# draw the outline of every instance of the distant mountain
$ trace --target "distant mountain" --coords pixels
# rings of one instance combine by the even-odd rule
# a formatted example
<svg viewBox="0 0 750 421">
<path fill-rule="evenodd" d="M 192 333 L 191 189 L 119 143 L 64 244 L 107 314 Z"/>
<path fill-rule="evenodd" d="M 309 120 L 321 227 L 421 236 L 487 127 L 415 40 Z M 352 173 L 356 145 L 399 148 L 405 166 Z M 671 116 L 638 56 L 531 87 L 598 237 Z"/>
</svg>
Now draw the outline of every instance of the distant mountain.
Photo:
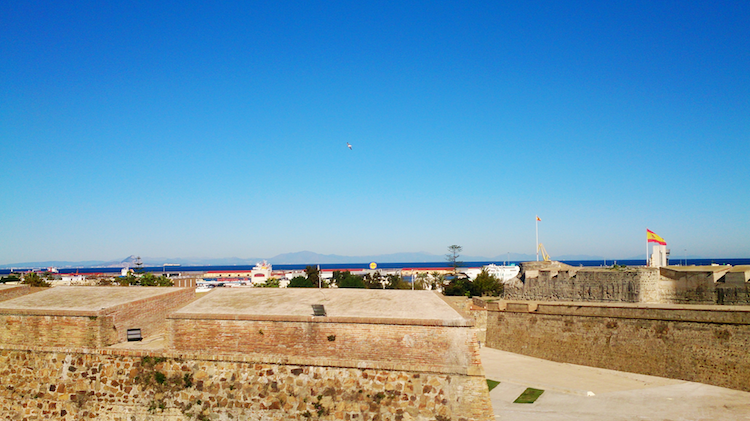
<svg viewBox="0 0 750 421">
<path fill-rule="evenodd" d="M 272 264 L 349 264 L 373 262 L 382 263 L 430 263 L 446 261 L 445 255 L 439 255 L 423 252 L 407 252 L 377 255 L 346 256 L 330 254 L 326 255 L 308 251 L 297 252 L 280 254 L 269 258 L 240 258 L 236 257 L 222 258 L 181 258 L 141 257 L 142 264 L 147 267 L 156 267 L 168 264 L 176 264 L 184 266 L 214 266 L 253 265 L 265 259 Z M 77 262 L 61 261 L 28 262 L 0 265 L 0 268 L 37 268 L 56 267 L 60 268 L 79 267 L 134 267 L 139 256 L 131 255 L 121 260 L 105 261 L 81 261 Z M 460 261 L 489 261 L 502 262 L 507 259 L 507 254 L 492 258 L 473 256 L 460 256 Z M 510 253 L 510 261 L 529 260 L 529 255 Z"/>
<path fill-rule="evenodd" d="M 307 251 L 301 251 L 299 252 L 281 254 L 268 259 L 269 263 L 274 264 L 335 264 L 358 263 L 364 263 L 374 261 L 380 263 L 427 262 L 434 262 L 444 260 L 444 256 L 431 254 L 422 252 L 412 253 L 398 253 L 382 255 L 349 256 L 333 255 L 325 255 Z"/>
<path fill-rule="evenodd" d="M 24 262 L 0 265 L 0 268 L 7 269 L 33 269 L 53 267 L 61 268 L 78 267 L 104 267 L 107 262 L 101 261 L 79 261 L 75 262 L 67 261 L 40 261 L 38 262 Z"/>
<path fill-rule="evenodd" d="M 514 262 L 535 260 L 536 256 L 531 254 L 509 253 L 499 255 L 492 258 L 480 258 L 478 257 L 471 260 L 467 260 L 470 258 L 466 258 L 463 260 L 474 261 L 486 261 L 503 262 L 507 261 Z"/>
<path fill-rule="evenodd" d="M 88 267 L 92 268 L 103 267 L 127 267 L 131 268 L 136 266 L 137 256 L 133 255 L 121 260 L 109 261 L 47 261 L 15 263 L 0 265 L 1 269 L 34 269 L 51 267 L 62 268 L 71 268 Z M 248 258 L 246 259 L 234 257 L 226 258 L 159 258 L 141 257 L 143 266 L 148 267 L 155 267 L 162 266 L 166 264 L 175 264 L 185 266 L 203 266 L 222 265 L 226 266 L 237 265 L 253 265 L 264 259 L 260 258 Z"/>
<path fill-rule="evenodd" d="M 572 261 L 591 261 L 604 260 L 605 258 L 601 256 L 583 255 L 562 255 L 560 256 L 551 256 L 554 260 L 565 261 L 565 260 Z M 609 260 L 614 260 L 612 259 L 606 259 Z"/>
<path fill-rule="evenodd" d="M 240 258 L 236 257 L 220 258 L 187 258 L 141 257 L 143 265 L 147 267 L 158 267 L 167 264 L 175 264 L 185 266 L 212 266 L 253 265 L 265 259 L 272 264 L 356 264 L 369 262 L 386 263 L 425 263 L 446 262 L 445 254 L 438 255 L 424 252 L 407 252 L 377 255 L 346 256 L 331 254 L 320 254 L 309 251 L 296 252 L 280 254 L 269 258 Z M 22 269 L 55 267 L 59 268 L 92 267 L 134 267 L 138 256 L 132 255 L 121 260 L 105 261 L 47 261 L 16 263 L 0 265 L 1 269 Z M 492 262 L 501 263 L 507 261 L 515 262 L 524 261 L 532 261 L 536 259 L 536 254 L 507 253 L 492 257 L 460 255 L 459 260 L 463 262 Z M 552 259 L 565 261 L 578 260 L 603 261 L 605 257 L 588 255 L 553 255 Z M 643 259 L 643 255 L 630 259 L 635 260 Z M 678 260 L 682 256 L 672 256 L 672 260 Z M 688 256 L 688 259 L 695 259 L 700 257 Z"/>
<path fill-rule="evenodd" d="M 428 263 L 443 262 L 447 260 L 444 254 L 439 255 L 423 252 L 407 252 L 377 255 L 346 256 L 329 254 L 329 255 L 320 254 L 309 251 L 301 251 L 292 253 L 285 253 L 266 259 L 270 264 L 337 264 L 377 262 L 378 263 Z M 514 261 L 523 261 L 535 259 L 535 255 L 531 255 L 515 253 L 500 255 L 493 258 L 482 256 L 468 256 L 460 255 L 459 260 L 466 262 L 503 262 L 507 260 Z"/>
</svg>

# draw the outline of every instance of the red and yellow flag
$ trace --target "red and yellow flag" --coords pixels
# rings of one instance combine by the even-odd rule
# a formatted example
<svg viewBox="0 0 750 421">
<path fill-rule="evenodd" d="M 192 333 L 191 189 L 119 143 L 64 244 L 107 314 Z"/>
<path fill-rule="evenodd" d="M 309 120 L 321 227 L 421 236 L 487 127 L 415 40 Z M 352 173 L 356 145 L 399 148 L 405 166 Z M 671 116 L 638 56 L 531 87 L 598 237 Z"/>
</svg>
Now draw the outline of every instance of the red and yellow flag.
<svg viewBox="0 0 750 421">
<path fill-rule="evenodd" d="M 541 221 L 540 217 L 536 216 L 536 221 Z"/>
<path fill-rule="evenodd" d="M 647 229 L 647 242 L 650 242 L 657 243 L 661 245 L 666 245 L 666 241 L 661 237 L 653 232 L 651 230 Z"/>
</svg>

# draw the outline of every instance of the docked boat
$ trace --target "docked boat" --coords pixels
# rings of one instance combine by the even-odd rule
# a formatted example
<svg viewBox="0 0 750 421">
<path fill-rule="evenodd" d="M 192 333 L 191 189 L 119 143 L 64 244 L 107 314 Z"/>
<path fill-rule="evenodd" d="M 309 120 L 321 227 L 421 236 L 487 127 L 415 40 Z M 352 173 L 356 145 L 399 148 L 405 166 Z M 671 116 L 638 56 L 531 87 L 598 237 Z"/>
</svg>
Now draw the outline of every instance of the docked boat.
<svg viewBox="0 0 750 421">
<path fill-rule="evenodd" d="M 487 270 L 488 274 L 493 275 L 503 282 L 507 281 L 516 277 L 520 272 L 520 267 L 514 264 L 506 265 L 499 266 L 494 264 L 490 264 L 482 267 Z"/>
<path fill-rule="evenodd" d="M 508 265 L 498 265 L 492 264 L 486 265 L 480 268 L 470 268 L 463 271 L 470 280 L 474 280 L 481 272 L 482 270 L 486 270 L 488 274 L 493 275 L 502 282 L 505 282 L 516 277 L 520 272 L 520 267 L 512 263 Z"/>
</svg>

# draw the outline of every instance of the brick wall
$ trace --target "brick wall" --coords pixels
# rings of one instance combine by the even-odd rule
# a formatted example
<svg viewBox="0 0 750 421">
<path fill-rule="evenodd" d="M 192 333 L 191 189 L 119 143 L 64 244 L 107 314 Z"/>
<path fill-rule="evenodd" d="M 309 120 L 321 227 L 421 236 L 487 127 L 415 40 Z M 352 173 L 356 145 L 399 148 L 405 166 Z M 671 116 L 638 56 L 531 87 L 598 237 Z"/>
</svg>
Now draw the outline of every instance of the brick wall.
<svg viewBox="0 0 750 421">
<path fill-rule="evenodd" d="M 111 318 L 97 316 L 93 314 L 89 315 L 34 315 L 0 314 L 0 344 L 9 345 L 22 345 L 72 347 L 95 347 L 108 343 L 114 343 L 114 337 Z"/>
<path fill-rule="evenodd" d="M 750 359 L 747 354 L 750 347 L 750 308 L 721 306 L 599 304 L 585 303 L 521 303 L 505 302 L 488 306 L 487 327 L 487 345 L 494 348 L 550 360 L 679 379 L 750 391 Z"/>
<path fill-rule="evenodd" d="M 121 342 L 127 340 L 127 329 L 141 328 L 143 338 L 165 330 L 166 315 L 192 301 L 196 296 L 193 288 L 170 288 L 168 293 L 124 304 L 106 309 L 103 314 L 111 317 L 113 326 L 117 333 L 116 342 Z"/>
<path fill-rule="evenodd" d="M 256 359 L 240 356 L 219 358 L 202 354 L 164 353 L 157 354 L 122 350 L 0 349 L 0 411 L 7 419 L 40 420 L 52 419 L 65 421 L 92 419 L 108 421 L 137 420 L 159 421 L 212 419 L 263 420 L 271 421 L 320 419 L 325 420 L 448 420 L 461 421 L 494 419 L 484 376 L 473 376 L 406 370 L 385 370 L 366 367 L 350 368 L 317 365 L 291 358 L 281 362 L 276 358 Z"/>
<path fill-rule="evenodd" d="M 353 361 L 371 366 L 398 368 L 419 366 L 426 370 L 438 372 L 479 373 L 481 369 L 475 332 L 470 326 L 455 326 L 385 324 L 381 321 L 370 323 L 359 322 L 355 323 L 336 322 L 334 318 L 301 321 L 207 319 L 208 315 L 187 317 L 172 315 L 168 321 L 167 337 L 172 349 L 178 351 L 259 354 L 316 358 L 337 365 L 351 365 Z"/>
<path fill-rule="evenodd" d="M 194 298 L 194 289 L 176 289 L 166 290 L 164 294 L 96 311 L 44 310 L 25 309 L 21 310 L 4 309 L 0 317 L 0 344 L 92 348 L 109 346 L 127 340 L 127 328 L 141 328 L 144 337 L 163 330 L 167 314 L 190 301 Z"/>
</svg>

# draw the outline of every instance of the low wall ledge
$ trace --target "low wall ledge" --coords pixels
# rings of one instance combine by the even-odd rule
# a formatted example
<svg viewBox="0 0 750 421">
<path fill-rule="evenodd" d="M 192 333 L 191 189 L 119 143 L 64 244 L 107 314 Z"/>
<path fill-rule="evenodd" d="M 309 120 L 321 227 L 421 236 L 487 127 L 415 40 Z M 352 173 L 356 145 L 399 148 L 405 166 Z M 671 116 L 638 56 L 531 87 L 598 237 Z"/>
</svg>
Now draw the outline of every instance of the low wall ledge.
<svg viewBox="0 0 750 421">
<path fill-rule="evenodd" d="M 497 309 L 490 306 L 489 311 L 524 313 L 530 313 L 542 315 L 563 315 L 589 317 L 601 317 L 693 322 L 702 323 L 733 324 L 750 324 L 750 306 L 693 305 L 669 304 L 602 303 L 562 302 L 514 302 L 497 305 Z"/>
<path fill-rule="evenodd" d="M 386 361 L 356 360 L 337 358 L 282 356 L 269 354 L 249 353 L 215 353 L 210 351 L 202 352 L 180 351 L 166 349 L 150 350 L 140 350 L 116 348 L 80 348 L 4 345 L 0 345 L 0 352 L 13 351 L 21 351 L 37 353 L 57 353 L 103 355 L 134 357 L 162 357 L 180 360 L 212 361 L 283 365 L 292 366 L 304 366 L 346 368 L 366 370 L 391 370 L 418 373 L 430 373 L 454 375 L 485 376 L 482 366 L 466 366 L 449 364 L 397 363 Z"/>
<path fill-rule="evenodd" d="M 230 314 L 193 313 L 172 313 L 166 318 L 174 320 L 186 319 L 191 320 L 216 320 L 239 321 L 260 321 L 283 322 L 326 323 L 369 324 L 402 325 L 427 326 L 454 327 L 472 327 L 474 322 L 470 319 L 450 319 L 446 320 L 436 319 L 381 318 L 349 317 L 337 317 L 325 316 L 321 317 L 309 316 L 254 315 Z"/>
</svg>

